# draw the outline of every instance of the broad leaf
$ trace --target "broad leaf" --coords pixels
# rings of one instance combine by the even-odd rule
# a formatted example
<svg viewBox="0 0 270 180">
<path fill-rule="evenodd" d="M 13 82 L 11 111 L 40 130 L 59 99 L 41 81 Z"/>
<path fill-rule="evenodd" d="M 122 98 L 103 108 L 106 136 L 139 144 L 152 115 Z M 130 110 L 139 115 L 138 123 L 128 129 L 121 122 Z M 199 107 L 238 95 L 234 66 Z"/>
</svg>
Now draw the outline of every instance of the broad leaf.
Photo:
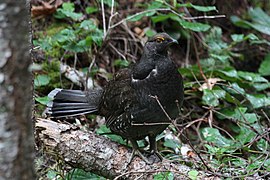
<svg viewBox="0 0 270 180">
<path fill-rule="evenodd" d="M 259 69 L 259 73 L 264 76 L 269 76 L 270 74 L 270 53 L 268 53 L 263 61 L 260 65 Z"/>
<path fill-rule="evenodd" d="M 218 106 L 219 104 L 219 99 L 221 98 L 225 98 L 226 92 L 224 90 L 220 89 L 215 89 L 209 90 L 211 89 L 204 89 L 203 91 L 203 95 L 202 100 L 204 104 L 211 106 Z"/>
<path fill-rule="evenodd" d="M 36 87 L 40 86 L 44 86 L 48 84 L 49 84 L 50 80 L 50 77 L 47 75 L 40 75 L 36 76 L 34 80 L 34 84 Z"/>
<path fill-rule="evenodd" d="M 194 5 L 190 3 L 185 3 L 187 4 L 177 4 L 176 8 L 177 7 L 186 7 L 193 8 L 199 11 L 206 12 L 213 11 L 217 11 L 217 10 L 215 6 L 204 6 Z"/>
</svg>

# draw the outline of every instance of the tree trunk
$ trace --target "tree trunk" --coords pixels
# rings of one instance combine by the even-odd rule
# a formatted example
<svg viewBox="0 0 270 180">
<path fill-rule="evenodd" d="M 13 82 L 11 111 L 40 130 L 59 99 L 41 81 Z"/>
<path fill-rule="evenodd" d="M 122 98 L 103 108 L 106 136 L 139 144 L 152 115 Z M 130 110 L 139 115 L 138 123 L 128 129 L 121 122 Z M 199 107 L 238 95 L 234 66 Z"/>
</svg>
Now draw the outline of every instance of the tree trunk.
<svg viewBox="0 0 270 180">
<path fill-rule="evenodd" d="M 29 2 L 25 1 L 1 0 L 0 7 L 0 165 L 0 179 L 10 179 L 14 180 L 19 179 L 35 179 L 35 173 L 33 164 L 34 158 L 34 150 L 33 125 L 31 120 L 32 100 L 32 76 L 30 70 L 31 61 L 30 54 L 29 31 L 30 33 L 29 24 L 30 20 L 29 13 Z"/>
</svg>

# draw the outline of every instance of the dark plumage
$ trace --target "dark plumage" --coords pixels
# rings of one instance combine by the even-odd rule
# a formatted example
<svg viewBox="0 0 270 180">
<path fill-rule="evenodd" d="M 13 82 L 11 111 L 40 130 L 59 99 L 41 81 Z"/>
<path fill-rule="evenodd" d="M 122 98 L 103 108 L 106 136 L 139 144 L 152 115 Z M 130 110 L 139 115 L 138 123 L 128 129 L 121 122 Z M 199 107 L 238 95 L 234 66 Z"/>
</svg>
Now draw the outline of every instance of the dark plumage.
<svg viewBox="0 0 270 180">
<path fill-rule="evenodd" d="M 72 116 L 89 113 L 101 115 L 105 117 L 107 127 L 109 127 L 113 133 L 117 134 L 131 141 L 133 148 L 133 152 L 139 154 L 146 162 L 147 160 L 140 152 L 136 141 L 144 138 L 148 135 L 150 143 L 150 151 L 157 154 L 155 137 L 166 128 L 170 122 L 155 98 L 152 96 L 156 96 L 168 114 L 172 118 L 176 118 L 179 113 L 178 107 L 181 106 L 183 99 L 183 85 L 182 78 L 174 64 L 168 56 L 167 50 L 170 45 L 177 42 L 165 33 L 160 33 L 151 38 L 145 45 L 143 54 L 139 62 L 129 69 L 123 69 L 116 73 L 113 79 L 106 86 L 103 90 L 92 90 L 88 92 L 84 92 L 76 90 L 69 90 L 55 89 L 48 95 L 54 100 L 48 106 L 48 111 L 51 116 L 58 117 Z"/>
</svg>

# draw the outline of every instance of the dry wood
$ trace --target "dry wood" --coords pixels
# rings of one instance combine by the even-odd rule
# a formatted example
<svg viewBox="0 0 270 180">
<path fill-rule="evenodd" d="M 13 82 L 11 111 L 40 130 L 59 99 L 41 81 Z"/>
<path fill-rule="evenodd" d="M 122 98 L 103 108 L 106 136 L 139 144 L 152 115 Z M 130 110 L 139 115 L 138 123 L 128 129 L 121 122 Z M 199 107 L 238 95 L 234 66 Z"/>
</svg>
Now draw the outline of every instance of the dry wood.
<svg viewBox="0 0 270 180">
<path fill-rule="evenodd" d="M 52 151 L 57 154 L 60 158 L 71 166 L 80 168 L 86 171 L 90 171 L 110 179 L 120 179 L 124 178 L 133 179 L 137 178 L 142 179 L 152 179 L 154 174 L 161 172 L 173 171 L 175 179 L 187 179 L 187 174 L 190 168 L 180 164 L 176 164 L 165 160 L 165 161 L 149 165 L 139 158 L 135 157 L 130 165 L 128 165 L 128 161 L 131 154 L 131 149 L 112 141 L 105 137 L 101 136 L 89 131 L 89 132 L 84 131 L 73 125 L 63 124 L 46 119 L 37 119 L 36 125 L 37 137 L 47 151 Z"/>
</svg>

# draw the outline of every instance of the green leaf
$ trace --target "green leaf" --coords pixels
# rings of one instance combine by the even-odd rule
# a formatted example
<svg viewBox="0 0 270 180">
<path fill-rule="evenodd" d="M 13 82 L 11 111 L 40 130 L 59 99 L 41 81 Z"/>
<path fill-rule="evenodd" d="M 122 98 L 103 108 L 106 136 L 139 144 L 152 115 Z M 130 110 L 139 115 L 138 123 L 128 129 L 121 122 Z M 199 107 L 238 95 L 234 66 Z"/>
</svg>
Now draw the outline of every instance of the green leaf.
<svg viewBox="0 0 270 180">
<path fill-rule="evenodd" d="M 231 19 L 231 20 L 235 25 L 246 28 L 251 27 L 260 32 L 265 34 L 270 35 L 270 16 L 265 13 L 262 9 L 258 7 L 254 8 L 251 7 L 248 12 L 252 21 L 252 22 L 247 21 L 243 20 L 236 16 L 232 16 Z"/>
<path fill-rule="evenodd" d="M 261 94 L 254 94 L 256 95 L 247 94 L 246 96 L 247 98 L 254 108 L 258 108 L 270 106 L 270 97 L 265 96 L 267 95 Z"/>
<path fill-rule="evenodd" d="M 168 19 L 169 18 L 170 18 L 169 14 L 161 14 L 159 15 L 150 17 L 152 18 L 150 19 L 154 22 L 152 23 L 162 22 Z"/>
<path fill-rule="evenodd" d="M 73 3 L 66 2 L 62 4 L 62 9 L 72 12 L 75 10 L 74 5 Z"/>
<path fill-rule="evenodd" d="M 213 90 L 208 89 L 204 89 L 203 91 L 203 95 L 202 100 L 203 104 L 209 105 L 210 106 L 214 106 L 214 107 L 219 105 L 219 99 L 224 98 L 225 98 L 226 93 L 227 92 L 221 89 L 211 89 Z"/>
<path fill-rule="evenodd" d="M 197 170 L 192 170 L 188 172 L 188 177 L 192 180 L 197 180 L 197 175 L 198 177 L 199 173 Z"/>
<path fill-rule="evenodd" d="M 228 46 L 227 43 L 225 43 L 222 39 L 222 31 L 220 27 L 213 27 L 210 31 L 210 33 L 206 36 L 205 41 L 209 47 L 209 50 L 215 53 L 212 54 L 224 54 L 224 48 L 225 50 Z"/>
<path fill-rule="evenodd" d="M 158 0 L 154 1 L 153 1 L 148 5 L 147 9 L 149 10 L 154 9 L 166 8 L 168 6 L 164 5 L 164 3 L 162 1 Z"/>
<path fill-rule="evenodd" d="M 232 34 L 231 36 L 232 40 L 236 42 L 240 42 L 244 40 L 244 34 Z"/>
<path fill-rule="evenodd" d="M 97 27 L 93 21 L 91 20 L 85 20 L 81 22 L 79 27 L 86 30 L 92 31 L 97 29 Z"/>
<path fill-rule="evenodd" d="M 151 37 L 155 35 L 156 34 L 153 30 L 149 29 L 147 29 L 145 33 L 147 37 Z"/>
<path fill-rule="evenodd" d="M 224 152 L 228 151 L 227 150 L 226 148 L 219 147 L 211 146 L 207 144 L 203 145 L 206 147 L 209 154 L 213 155 L 217 155 L 224 154 Z"/>
<path fill-rule="evenodd" d="M 244 116 L 247 121 L 252 124 L 256 122 L 257 122 L 258 118 L 257 120 L 257 117 L 255 113 L 246 113 Z"/>
<path fill-rule="evenodd" d="M 67 18 L 67 17 L 72 19 L 76 21 L 83 17 L 83 14 L 82 13 L 78 13 L 74 12 L 75 8 L 74 9 L 74 4 L 72 3 L 63 3 L 62 6 L 62 8 L 58 8 L 55 14 L 54 15 L 55 17 L 60 19 Z"/>
<path fill-rule="evenodd" d="M 244 126 L 240 126 L 240 133 L 236 136 L 235 137 L 236 141 L 237 139 L 239 143 L 240 141 L 240 146 L 244 146 L 243 145 L 252 141 L 256 135 L 256 133 L 249 128 L 248 128 Z"/>
<path fill-rule="evenodd" d="M 229 68 L 231 69 L 218 70 L 218 72 L 220 72 L 229 77 L 236 78 L 238 78 L 238 75 L 236 70 L 234 69 Z"/>
<path fill-rule="evenodd" d="M 122 138 L 121 136 L 113 134 L 112 133 L 109 128 L 106 127 L 106 125 L 101 125 L 96 131 L 96 133 L 101 135 L 104 134 L 108 137 L 114 141 L 124 145 L 128 144 L 122 139 Z"/>
<path fill-rule="evenodd" d="M 252 86 L 258 91 L 260 91 L 270 88 L 270 83 L 253 83 Z"/>
<path fill-rule="evenodd" d="M 231 86 L 233 90 L 233 92 L 232 90 L 233 94 L 240 94 L 244 95 L 245 94 L 245 90 L 239 86 L 236 82 L 235 82 L 231 84 Z"/>
<path fill-rule="evenodd" d="M 99 29 L 98 28 L 95 32 L 90 34 L 91 37 L 94 42 L 99 46 L 101 46 L 103 41 L 103 32 Z"/>
<path fill-rule="evenodd" d="M 269 76 L 270 74 L 270 53 L 268 53 L 265 57 L 263 61 L 260 65 L 259 70 L 258 70 L 261 75 L 265 76 Z"/>
<path fill-rule="evenodd" d="M 105 180 L 105 178 L 97 175 L 91 172 L 87 172 L 81 169 L 75 168 L 77 169 L 74 169 L 68 172 L 65 178 L 65 179 L 70 180 L 68 179 L 77 180 L 91 180 L 89 179 L 94 180 Z"/>
<path fill-rule="evenodd" d="M 243 20 L 240 18 L 236 16 L 231 16 L 230 19 L 233 24 L 239 27 L 245 28 L 249 29 L 250 27 L 249 23 L 247 21 Z"/>
<path fill-rule="evenodd" d="M 48 84 L 49 84 L 50 80 L 50 77 L 47 75 L 39 75 L 35 77 L 34 82 L 35 87 L 44 86 Z"/>
<path fill-rule="evenodd" d="M 53 41 L 56 41 L 62 44 L 65 44 L 76 40 L 76 38 L 75 31 L 71 29 L 64 29 L 62 30 L 53 37 Z"/>
<path fill-rule="evenodd" d="M 120 59 L 116 59 L 118 60 L 115 60 L 113 64 L 115 65 L 113 66 L 120 67 L 128 67 L 130 63 L 129 61 Z"/>
<path fill-rule="evenodd" d="M 174 178 L 174 174 L 171 172 L 161 172 L 159 173 L 154 175 L 154 180 L 166 180 L 164 179 L 169 180 L 173 180 Z"/>
<path fill-rule="evenodd" d="M 147 11 L 135 14 L 136 15 L 131 15 L 127 17 L 127 20 L 130 21 L 135 22 L 133 21 L 138 21 L 144 17 L 145 16 L 153 16 L 156 12 L 156 10 L 149 10 L 151 11 Z"/>
<path fill-rule="evenodd" d="M 257 82 L 266 82 L 266 83 L 269 81 L 260 75 L 255 73 L 250 72 L 238 71 L 238 76 L 246 80 L 254 83 Z"/>
<path fill-rule="evenodd" d="M 220 111 L 219 115 L 225 117 L 223 118 L 222 117 L 219 119 L 222 119 L 226 118 L 231 119 L 229 118 L 236 120 L 236 121 L 240 121 L 246 123 L 245 120 L 246 119 L 250 117 L 254 118 L 254 115 L 250 115 L 250 114 L 245 112 L 247 112 L 247 108 L 245 107 L 238 107 L 234 109 L 226 109 L 220 110 Z M 254 120 L 255 119 L 250 120 L 253 122 Z M 247 116 L 246 118 L 246 113 L 247 115 Z"/>
<path fill-rule="evenodd" d="M 57 173 L 57 172 L 53 170 L 49 170 L 46 175 L 48 179 L 56 179 Z"/>
<path fill-rule="evenodd" d="M 211 26 L 210 25 L 196 22 L 189 22 L 184 20 L 180 20 L 178 21 L 183 28 L 191 30 L 197 32 L 203 32 L 209 30 Z"/>
<path fill-rule="evenodd" d="M 233 142 L 233 141 L 226 138 L 220 134 L 219 130 L 214 128 L 206 127 L 207 128 L 203 128 L 201 132 L 203 136 L 203 137 L 207 142 L 211 142 L 215 144 L 216 146 L 221 147 L 229 147 Z"/>
<path fill-rule="evenodd" d="M 179 142 L 176 141 L 172 139 L 166 139 L 164 143 L 164 146 L 167 147 L 172 148 L 174 150 L 180 147 L 180 146 Z"/>
<path fill-rule="evenodd" d="M 266 171 L 268 171 L 269 173 L 270 169 L 270 159 L 269 159 L 265 160 L 265 161 L 263 165 L 266 169 Z"/>
<path fill-rule="evenodd" d="M 99 10 L 95 7 L 87 7 L 85 10 L 87 14 L 91 14 L 98 11 Z"/>
<path fill-rule="evenodd" d="M 176 8 L 177 7 L 186 7 L 193 8 L 197 10 L 202 12 L 217 11 L 217 10 L 215 6 L 204 6 L 194 5 L 190 3 L 185 3 L 187 4 L 177 4 Z"/>
<path fill-rule="evenodd" d="M 36 97 L 35 100 L 41 104 L 43 105 L 47 105 L 49 101 L 50 103 L 51 99 L 47 96 L 43 96 L 45 97 Z"/>
</svg>

